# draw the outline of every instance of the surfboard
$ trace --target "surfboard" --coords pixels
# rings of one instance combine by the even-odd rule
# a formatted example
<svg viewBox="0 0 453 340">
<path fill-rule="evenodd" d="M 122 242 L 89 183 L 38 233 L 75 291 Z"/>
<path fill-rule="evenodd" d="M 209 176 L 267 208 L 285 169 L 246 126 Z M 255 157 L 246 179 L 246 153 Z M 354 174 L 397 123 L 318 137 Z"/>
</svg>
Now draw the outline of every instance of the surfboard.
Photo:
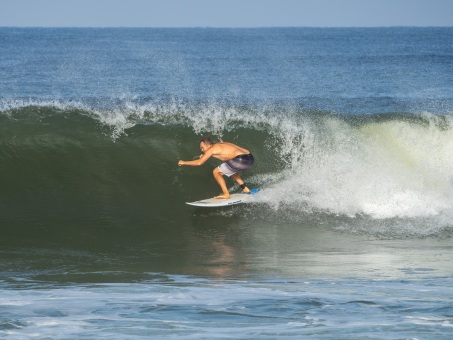
<svg viewBox="0 0 453 340">
<path fill-rule="evenodd" d="M 186 202 L 186 204 L 194 206 L 203 207 L 219 207 L 235 205 L 243 203 L 250 202 L 259 191 L 259 189 L 252 189 L 250 194 L 241 193 L 231 194 L 229 199 L 220 199 L 210 198 L 193 202 Z"/>
</svg>

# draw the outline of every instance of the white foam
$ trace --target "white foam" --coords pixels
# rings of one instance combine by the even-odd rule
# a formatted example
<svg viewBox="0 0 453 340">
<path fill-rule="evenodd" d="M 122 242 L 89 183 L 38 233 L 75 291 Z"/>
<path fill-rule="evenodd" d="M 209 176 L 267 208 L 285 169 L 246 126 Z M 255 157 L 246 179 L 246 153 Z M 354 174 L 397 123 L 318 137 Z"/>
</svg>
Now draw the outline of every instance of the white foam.
<svg viewBox="0 0 453 340">
<path fill-rule="evenodd" d="M 414 123 L 392 120 L 388 122 L 370 123 L 357 128 L 351 126 L 336 118 L 328 118 L 321 127 L 317 127 L 311 145 L 309 137 L 304 139 L 303 147 L 291 141 L 283 134 L 282 140 L 284 144 L 282 150 L 290 159 L 289 166 L 284 177 L 276 185 L 269 188 L 266 196 L 270 205 L 279 208 L 283 203 L 305 209 L 315 209 L 350 216 L 365 214 L 378 219 L 399 217 L 408 218 L 436 216 L 452 212 L 453 188 L 450 182 L 453 171 L 453 159 L 450 154 L 453 149 L 453 130 L 452 118 L 439 123 L 439 117 L 425 115 L 426 124 Z"/>
<path fill-rule="evenodd" d="M 376 281 L 365 279 L 314 280 L 310 281 L 275 279 L 255 281 L 212 280 L 173 276 L 163 282 L 152 282 L 87 285 L 69 285 L 45 288 L 31 288 L 27 290 L 3 289 L 2 293 L 6 298 L 25 301 L 28 308 L 16 308 L 8 306 L 4 307 L 5 321 L 15 327 L 0 330 L 0 334 L 9 338 L 103 338 L 124 339 L 157 337 L 206 338 L 228 338 L 232 337 L 253 338 L 288 336 L 320 335 L 362 332 L 376 333 L 376 325 L 385 324 L 387 337 L 394 333 L 405 334 L 431 331 L 446 337 L 452 326 L 447 317 L 436 316 L 436 311 L 447 308 L 451 303 L 451 278 L 434 278 L 430 280 Z M 395 302 L 395 293 L 401 292 L 404 288 L 404 295 Z M 404 316 L 407 308 L 411 308 L 411 317 Z M 436 308 L 427 310 L 427 304 Z M 392 308 L 392 313 L 388 313 L 388 308 Z"/>
</svg>

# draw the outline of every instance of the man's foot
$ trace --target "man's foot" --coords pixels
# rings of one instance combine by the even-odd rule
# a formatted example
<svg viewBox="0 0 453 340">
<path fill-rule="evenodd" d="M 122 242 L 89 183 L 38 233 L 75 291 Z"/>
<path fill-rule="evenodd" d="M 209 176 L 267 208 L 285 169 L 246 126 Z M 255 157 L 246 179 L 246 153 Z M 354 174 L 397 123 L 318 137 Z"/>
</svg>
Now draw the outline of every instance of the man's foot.
<svg viewBox="0 0 453 340">
<path fill-rule="evenodd" d="M 221 194 L 223 195 L 216 196 L 213 198 L 218 199 L 229 199 L 230 197 L 230 195 L 229 195 Z"/>
<path fill-rule="evenodd" d="M 246 183 L 243 182 L 243 183 L 239 185 L 241 189 L 242 194 L 243 193 L 247 193 L 246 194 L 250 192 L 250 189 L 247 187 Z"/>
</svg>

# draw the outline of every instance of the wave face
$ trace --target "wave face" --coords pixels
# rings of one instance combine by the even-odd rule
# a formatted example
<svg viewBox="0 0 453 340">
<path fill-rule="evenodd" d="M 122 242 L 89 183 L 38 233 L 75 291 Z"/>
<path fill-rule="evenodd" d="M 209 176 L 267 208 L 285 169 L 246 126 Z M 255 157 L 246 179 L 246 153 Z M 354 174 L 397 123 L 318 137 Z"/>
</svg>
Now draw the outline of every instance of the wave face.
<svg viewBox="0 0 453 340">
<path fill-rule="evenodd" d="M 412 235 L 425 236 L 450 231 L 453 225 L 453 162 L 451 155 L 453 144 L 453 116 L 425 113 L 416 115 L 396 114 L 341 116 L 294 106 L 270 105 L 233 105 L 229 104 L 171 101 L 150 102 L 124 101 L 109 108 L 98 108 L 76 102 L 30 101 L 3 101 L 0 116 L 0 167 L 2 223 L 19 224 L 56 222 L 66 219 L 102 224 L 120 223 L 140 223 L 139 217 L 168 222 L 173 214 L 184 213 L 184 202 L 214 195 L 219 191 L 210 170 L 219 163 L 213 160 L 201 168 L 177 168 L 177 159 L 190 159 L 199 154 L 198 140 L 206 134 L 218 140 L 228 140 L 251 149 L 257 160 L 252 171 L 243 176 L 250 184 L 263 189 L 254 206 L 260 216 L 276 220 L 304 221 L 308 219 L 319 224 L 329 224 L 341 230 L 391 236 Z M 238 190 L 229 181 L 232 190 Z"/>
</svg>

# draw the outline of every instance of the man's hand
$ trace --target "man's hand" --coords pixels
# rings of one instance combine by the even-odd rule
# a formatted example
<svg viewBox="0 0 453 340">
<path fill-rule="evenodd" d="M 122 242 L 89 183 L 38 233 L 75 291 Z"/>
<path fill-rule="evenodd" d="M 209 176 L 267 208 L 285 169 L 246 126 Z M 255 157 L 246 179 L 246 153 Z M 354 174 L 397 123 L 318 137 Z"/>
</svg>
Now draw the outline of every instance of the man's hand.
<svg viewBox="0 0 453 340">
<path fill-rule="evenodd" d="M 181 166 L 185 164 L 185 162 L 181 160 L 178 161 L 178 166 Z"/>
</svg>

